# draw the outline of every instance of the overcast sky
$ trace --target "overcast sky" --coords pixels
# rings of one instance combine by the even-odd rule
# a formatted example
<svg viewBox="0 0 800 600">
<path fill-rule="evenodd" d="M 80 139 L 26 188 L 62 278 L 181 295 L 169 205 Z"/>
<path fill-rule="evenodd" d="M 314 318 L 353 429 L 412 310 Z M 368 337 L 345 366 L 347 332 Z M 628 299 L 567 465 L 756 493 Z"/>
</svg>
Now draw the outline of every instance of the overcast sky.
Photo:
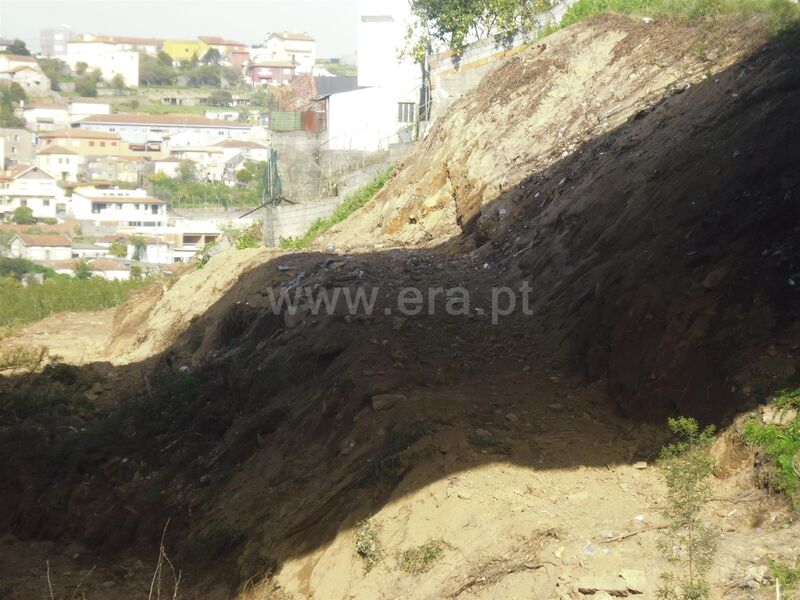
<svg viewBox="0 0 800 600">
<path fill-rule="evenodd" d="M 69 24 L 76 32 L 168 38 L 191 38 L 201 35 L 217 35 L 251 44 L 263 41 L 266 33 L 276 31 L 290 31 L 307 32 L 316 38 L 318 56 L 335 57 L 356 53 L 357 0 L 64 0 L 0 0 L 0 37 L 22 38 L 31 47 L 38 50 L 40 29 Z"/>
</svg>

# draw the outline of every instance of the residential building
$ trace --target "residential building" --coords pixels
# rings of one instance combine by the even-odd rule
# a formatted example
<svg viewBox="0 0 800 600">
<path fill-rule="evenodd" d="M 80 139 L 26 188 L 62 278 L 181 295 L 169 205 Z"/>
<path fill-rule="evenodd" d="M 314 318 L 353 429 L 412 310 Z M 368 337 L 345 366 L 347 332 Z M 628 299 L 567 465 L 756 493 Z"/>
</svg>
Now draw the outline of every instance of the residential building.
<svg viewBox="0 0 800 600">
<path fill-rule="evenodd" d="M 14 165 L 25 163 L 31 163 L 34 158 L 33 134 L 29 131 L 25 129 L 15 128 L 0 128 L 0 138 L 4 146 L 4 155 L 5 161 L 0 160 L 0 171 L 7 169 Z"/>
<path fill-rule="evenodd" d="M 108 246 L 90 243 L 72 243 L 72 259 L 88 260 L 107 256 L 109 253 Z"/>
<path fill-rule="evenodd" d="M 82 168 L 87 158 L 71 150 L 58 145 L 49 145 L 38 153 L 36 157 L 36 165 L 46 172 L 52 174 L 58 178 L 63 182 L 77 182 L 82 172 Z"/>
<path fill-rule="evenodd" d="M 127 251 L 126 258 L 130 260 L 136 260 L 143 263 L 156 264 L 169 264 L 175 262 L 171 254 L 171 244 L 157 237 L 149 236 L 136 236 L 140 239 L 135 240 L 133 236 L 118 235 L 102 236 L 97 242 L 97 245 L 105 248 L 106 254 L 112 243 L 119 243 L 124 245 Z"/>
<path fill-rule="evenodd" d="M 250 59 L 250 55 L 247 45 L 240 42 L 229 40 L 214 36 L 201 36 L 197 39 L 204 43 L 210 48 L 216 49 L 220 54 L 223 60 L 238 70 Z"/>
<path fill-rule="evenodd" d="M 111 105 L 107 100 L 92 98 L 75 98 L 69 102 L 68 109 L 70 123 L 73 124 L 89 116 L 96 115 L 106 115 L 111 114 Z"/>
<path fill-rule="evenodd" d="M 177 177 L 179 173 L 179 165 L 182 160 L 174 156 L 170 156 L 165 158 L 154 160 L 154 168 L 156 173 L 161 173 L 173 178 Z"/>
<path fill-rule="evenodd" d="M 421 113 L 420 104 L 423 86 L 420 67 L 409 58 L 399 59 L 399 50 L 403 47 L 409 24 L 412 20 L 410 8 L 406 0 L 361 0 L 359 4 L 358 43 L 358 81 L 359 89 L 331 94 L 326 98 L 327 138 L 325 145 L 332 150 L 350 150 L 375 151 L 388 148 L 391 144 L 415 139 L 419 132 L 418 121 L 427 121 L 426 102 Z"/>
<path fill-rule="evenodd" d="M 268 85 L 287 85 L 295 78 L 295 65 L 289 62 L 275 61 L 268 62 L 255 62 L 247 65 L 247 79 L 252 86 L 256 87 Z"/>
<path fill-rule="evenodd" d="M 127 156 L 132 154 L 129 144 L 121 139 L 120 134 L 86 129 L 73 128 L 39 133 L 39 152 L 51 147 L 61 147 L 82 156 Z"/>
<path fill-rule="evenodd" d="M 46 235 L 16 234 L 9 244 L 11 258 L 21 258 L 33 261 L 66 261 L 72 258 L 72 242 L 68 236 L 62 235 Z"/>
<path fill-rule="evenodd" d="M 208 44 L 200 39 L 192 40 L 176 40 L 165 40 L 163 46 L 163 51 L 172 58 L 175 63 L 202 59 L 210 47 Z"/>
<path fill-rule="evenodd" d="M 7 54 L 0 54 L 0 82 L 17 82 L 29 95 L 42 95 L 50 92 L 50 80 L 41 70 L 35 59 L 31 57 Z"/>
<path fill-rule="evenodd" d="M 148 228 L 165 226 L 167 222 L 166 203 L 162 200 L 148 196 L 144 189 L 131 190 L 114 188 L 103 188 L 92 186 L 80 186 L 74 191 L 69 204 L 70 212 L 69 216 L 79 220 L 92 222 L 96 225 L 105 224 L 114 224 L 118 226 Z"/>
<path fill-rule="evenodd" d="M 67 105 L 49 101 L 38 101 L 24 102 L 18 111 L 27 129 L 35 132 L 52 131 L 56 129 L 61 129 L 69 126 L 69 113 Z"/>
<path fill-rule="evenodd" d="M 154 56 L 160 51 L 164 44 L 164 40 L 155 38 L 124 36 L 117 36 L 86 34 L 80 34 L 74 41 L 88 42 L 93 43 L 100 43 L 112 46 L 115 50 L 142 53 Z"/>
<path fill-rule="evenodd" d="M 288 62 L 296 67 L 296 73 L 311 73 L 316 61 L 316 43 L 313 37 L 305 33 L 280 32 L 269 34 L 266 39 L 264 47 L 251 50 L 251 59 L 255 62 L 273 61 Z"/>
<path fill-rule="evenodd" d="M 98 181 L 113 181 L 139 185 L 155 173 L 154 164 L 150 157 L 156 155 L 133 156 L 101 156 L 87 157 L 83 169 L 82 175 L 84 179 L 91 182 Z"/>
<path fill-rule="evenodd" d="M 110 82 L 119 74 L 127 87 L 139 87 L 139 52 L 131 50 L 121 50 L 108 38 L 95 38 L 84 34 L 81 38 L 69 41 L 65 61 L 74 70 L 79 62 L 85 63 L 91 69 L 98 69 L 105 81 Z"/>
<path fill-rule="evenodd" d="M 216 147 L 222 150 L 225 162 L 240 156 L 245 160 L 249 160 L 257 162 L 268 161 L 270 157 L 270 151 L 268 147 L 260 143 L 249 141 L 227 140 L 216 144 Z"/>
<path fill-rule="evenodd" d="M 178 134 L 189 134 L 193 138 L 191 144 L 182 142 L 182 145 L 193 145 L 208 146 L 227 139 L 248 139 L 252 129 L 250 125 L 236 122 L 212 120 L 201 116 L 186 114 L 164 115 L 130 114 L 114 114 L 110 115 L 93 115 L 82 120 L 77 126 L 82 130 L 110 133 L 120 135 L 123 140 L 134 146 L 152 145 L 157 147 L 169 138 Z"/>
<path fill-rule="evenodd" d="M 129 280 L 131 276 L 129 263 L 108 258 L 98 258 L 89 262 L 88 266 L 94 277 L 98 277 L 112 281 L 125 281 Z"/>
<path fill-rule="evenodd" d="M 204 112 L 204 116 L 209 119 L 215 120 L 232 121 L 238 121 L 240 117 L 240 111 L 236 110 L 220 108 L 221 109 L 209 109 Z"/>
<path fill-rule="evenodd" d="M 187 160 L 192 161 L 195 165 L 196 176 L 200 179 L 206 181 L 222 181 L 224 173 L 224 154 L 223 149 L 215 146 L 192 146 L 186 147 L 169 148 L 171 156 L 176 158 L 180 161 Z"/>
<path fill-rule="evenodd" d="M 0 175 L 0 217 L 9 218 L 19 206 L 28 206 L 33 212 L 34 217 L 41 218 L 53 218 L 63 216 L 66 212 L 66 200 L 54 177 L 37 166 L 28 166 L 18 165 Z"/>
<path fill-rule="evenodd" d="M 13 45 L 14 41 L 11 39 L 4 38 L 0 38 L 0 52 L 7 52 L 9 47 Z"/>
<path fill-rule="evenodd" d="M 73 38 L 74 34 L 71 28 L 67 26 L 62 26 L 57 28 L 42 29 L 40 33 L 40 46 L 42 55 L 46 57 L 64 59 L 67 54 L 67 43 Z"/>
</svg>

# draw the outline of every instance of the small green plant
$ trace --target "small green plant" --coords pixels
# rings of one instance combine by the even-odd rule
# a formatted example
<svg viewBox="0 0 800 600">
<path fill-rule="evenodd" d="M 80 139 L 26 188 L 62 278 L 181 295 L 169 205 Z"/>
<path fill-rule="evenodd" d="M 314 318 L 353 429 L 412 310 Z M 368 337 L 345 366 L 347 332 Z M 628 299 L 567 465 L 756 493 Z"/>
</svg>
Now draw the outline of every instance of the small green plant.
<svg viewBox="0 0 800 600">
<path fill-rule="evenodd" d="M 296 238 L 281 239 L 280 244 L 281 248 L 291 250 L 300 250 L 305 248 L 317 237 L 345 219 L 358 209 L 362 207 L 380 191 L 388 180 L 394 168 L 393 165 L 369 183 L 344 200 L 336 209 L 330 217 L 317 220 L 303 236 Z"/>
<path fill-rule="evenodd" d="M 378 564 L 382 558 L 383 553 L 379 538 L 379 529 L 377 525 L 370 520 L 365 520 L 357 523 L 356 528 L 355 550 L 357 554 L 362 560 L 364 564 L 364 571 L 368 572 Z"/>
<path fill-rule="evenodd" d="M 796 416 L 792 420 L 782 425 L 773 423 L 768 424 L 757 420 L 752 420 L 747 423 L 743 432 L 743 439 L 750 445 L 760 447 L 769 458 L 774 467 L 774 474 L 770 477 L 775 488 L 787 494 L 794 505 L 800 504 L 800 417 Z M 792 391 L 783 391 L 773 398 L 772 404 L 779 410 L 785 411 L 796 410 L 800 407 L 800 389 Z"/>
<path fill-rule="evenodd" d="M 436 539 L 426 543 L 418 547 L 409 549 L 400 554 L 398 558 L 398 562 L 400 570 L 406 573 L 413 574 L 419 574 L 426 573 L 432 569 L 435 563 L 439 561 L 447 548 L 447 543 L 440 539 Z"/>
<path fill-rule="evenodd" d="M 26 206 L 19 206 L 13 211 L 12 220 L 15 224 L 24 225 L 35 224 L 36 220 L 34 217 L 33 212 L 31 208 Z"/>
<path fill-rule="evenodd" d="M 667 488 L 667 499 L 665 515 L 670 521 L 668 532 L 660 547 L 665 556 L 679 571 L 662 574 L 657 597 L 663 600 L 701 600 L 710 597 L 710 589 L 706 576 L 711 566 L 716 549 L 714 533 L 704 522 L 701 513 L 712 495 L 708 479 L 713 472 L 714 462 L 707 450 L 713 439 L 715 429 L 712 425 L 702 430 L 695 419 L 682 417 L 668 420 L 668 425 L 679 440 L 662 449 L 659 462 Z"/>
<path fill-rule="evenodd" d="M 786 594 L 787 599 L 796 597 L 795 593 L 800 587 L 800 557 L 795 560 L 794 565 L 773 560 L 770 560 L 768 564 L 773 578 L 780 583 L 782 591 Z"/>
<path fill-rule="evenodd" d="M 239 236 L 236 242 L 236 247 L 240 250 L 254 248 L 256 248 L 260 245 L 257 239 L 251 232 L 245 232 Z"/>
</svg>

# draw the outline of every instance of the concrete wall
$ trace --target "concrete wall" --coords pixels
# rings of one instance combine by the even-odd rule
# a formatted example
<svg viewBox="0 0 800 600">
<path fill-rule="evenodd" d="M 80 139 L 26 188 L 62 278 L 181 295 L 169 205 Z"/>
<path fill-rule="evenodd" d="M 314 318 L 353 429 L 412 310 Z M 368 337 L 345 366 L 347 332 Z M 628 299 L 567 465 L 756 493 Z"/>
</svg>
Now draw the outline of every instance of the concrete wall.
<svg viewBox="0 0 800 600">
<path fill-rule="evenodd" d="M 281 239 L 286 239 L 303 235 L 315 221 L 330 216 L 341 201 L 341 198 L 329 198 L 296 205 L 282 204 L 277 207 L 272 207 L 264 211 L 264 238 L 267 246 L 277 246 Z"/>
<path fill-rule="evenodd" d="M 283 187 L 284 196 L 294 201 L 304 201 L 314 199 L 326 194 L 322 193 L 321 186 L 321 174 L 319 162 L 320 135 L 303 131 L 277 132 L 272 133 L 272 148 L 278 152 L 278 165 Z"/>
</svg>

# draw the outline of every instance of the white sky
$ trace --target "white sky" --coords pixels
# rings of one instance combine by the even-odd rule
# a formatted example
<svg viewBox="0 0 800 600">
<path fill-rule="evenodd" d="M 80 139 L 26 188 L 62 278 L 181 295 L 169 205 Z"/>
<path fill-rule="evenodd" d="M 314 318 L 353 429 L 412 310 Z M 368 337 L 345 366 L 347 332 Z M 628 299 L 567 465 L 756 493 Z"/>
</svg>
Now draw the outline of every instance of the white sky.
<svg viewBox="0 0 800 600">
<path fill-rule="evenodd" d="M 261 42 L 267 33 L 275 31 L 307 32 L 317 39 L 317 55 L 324 57 L 336 57 L 356 53 L 357 0 L 62 0 L 0 0 L 0 37 L 21 38 L 34 50 L 39 50 L 39 33 L 41 29 L 68 24 L 78 33 L 87 32 L 107 34 L 165 38 L 193 38 L 199 35 L 216 35 L 250 44 Z"/>
</svg>

